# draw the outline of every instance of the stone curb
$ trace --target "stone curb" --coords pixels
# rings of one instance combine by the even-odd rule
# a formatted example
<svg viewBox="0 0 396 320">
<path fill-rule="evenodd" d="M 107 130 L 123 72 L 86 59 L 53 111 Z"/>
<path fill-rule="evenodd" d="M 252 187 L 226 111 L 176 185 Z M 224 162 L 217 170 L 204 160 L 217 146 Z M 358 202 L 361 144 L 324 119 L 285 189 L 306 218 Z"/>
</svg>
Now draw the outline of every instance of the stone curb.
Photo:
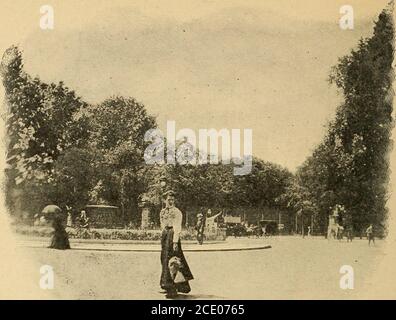
<svg viewBox="0 0 396 320">
<path fill-rule="evenodd" d="M 130 244 L 139 245 L 160 245 L 160 240 L 128 240 L 96 239 L 85 239 L 69 238 L 69 241 L 72 245 L 73 243 L 80 244 L 86 244 L 109 245 L 120 245 L 118 244 L 126 245 Z M 16 238 L 20 241 L 33 242 L 50 242 L 52 238 L 46 237 L 28 237 L 20 236 Z M 204 245 L 225 243 L 225 241 L 216 240 L 218 241 L 210 240 L 212 241 L 204 241 Z M 182 240 L 182 244 L 197 244 L 197 241 L 193 240 Z"/>
<path fill-rule="evenodd" d="M 109 245 L 106 249 L 106 246 L 72 246 L 71 250 L 88 251 L 95 251 L 118 252 L 160 252 L 161 250 L 157 244 L 155 247 L 151 245 L 140 245 L 136 246 L 136 245 L 129 248 L 125 246 Z M 242 251 L 261 250 L 265 249 L 269 249 L 272 247 L 269 245 L 235 246 L 234 247 L 218 246 L 218 247 L 207 244 L 207 247 L 205 249 L 205 245 L 200 246 L 198 245 L 192 247 L 188 245 L 182 248 L 184 252 L 221 252 Z M 39 244 L 35 240 L 36 244 L 31 244 L 33 242 L 18 244 L 23 247 L 35 248 L 47 249 L 47 243 Z"/>
</svg>

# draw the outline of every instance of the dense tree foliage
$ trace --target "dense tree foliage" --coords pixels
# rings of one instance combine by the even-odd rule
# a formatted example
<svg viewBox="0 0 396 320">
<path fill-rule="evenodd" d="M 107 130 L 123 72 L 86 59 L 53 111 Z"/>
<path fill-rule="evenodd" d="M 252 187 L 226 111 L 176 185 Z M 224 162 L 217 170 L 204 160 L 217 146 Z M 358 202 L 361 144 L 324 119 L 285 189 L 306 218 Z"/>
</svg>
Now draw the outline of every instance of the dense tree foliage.
<svg viewBox="0 0 396 320">
<path fill-rule="evenodd" d="M 346 208 L 341 220 L 344 225 L 352 225 L 357 232 L 372 222 L 379 229 L 383 230 L 386 214 L 389 139 L 392 126 L 392 72 L 394 28 L 390 10 L 385 10 L 380 15 L 371 38 L 361 40 L 356 50 L 341 59 L 330 75 L 330 82 L 336 85 L 344 96 L 344 102 L 339 106 L 324 138 L 294 175 L 280 166 L 254 158 L 250 174 L 239 176 L 233 174 L 233 164 L 147 164 L 144 159 L 144 153 L 149 143 L 144 138 L 146 132 L 157 127 L 155 118 L 147 113 L 145 106 L 130 97 L 114 96 L 96 105 L 89 105 L 61 82 L 48 84 L 30 76 L 23 70 L 22 54 L 15 45 L 5 52 L 0 66 L 5 90 L 7 113 L 6 126 L 8 135 L 6 200 L 11 212 L 18 214 L 25 212 L 33 215 L 48 203 L 72 206 L 77 210 L 89 203 L 105 203 L 120 206 L 126 221 L 139 222 L 139 204 L 146 202 L 158 211 L 161 206 L 161 195 L 169 188 L 177 192 L 178 206 L 184 211 L 198 207 L 231 209 L 238 208 L 265 210 L 269 208 L 283 211 L 299 218 L 309 215 L 316 231 L 325 231 L 331 210 L 338 204 Z M 181 147 L 177 143 L 176 152 Z"/>
<path fill-rule="evenodd" d="M 90 105 L 84 102 L 63 84 L 45 84 L 38 78 L 32 78 L 24 72 L 21 52 L 15 47 L 11 47 L 4 55 L 1 68 L 6 94 L 9 115 L 7 125 L 9 139 L 8 158 L 8 201 L 12 211 L 20 211 L 32 214 L 37 213 L 45 204 L 54 203 L 64 207 L 67 205 L 79 209 L 90 203 L 104 203 L 116 205 L 122 209 L 126 221 L 139 222 L 139 202 L 148 201 L 154 208 L 159 209 L 161 205 L 161 194 L 168 189 L 174 189 L 178 194 L 178 204 L 183 210 L 200 207 L 211 207 L 222 208 L 245 207 L 261 208 L 280 205 L 275 201 L 284 191 L 292 176 L 287 170 L 255 158 L 251 174 L 244 176 L 233 176 L 233 166 L 229 164 L 177 165 L 147 165 L 144 160 L 144 152 L 149 143 L 143 139 L 148 130 L 158 127 L 155 118 L 148 114 L 144 106 L 132 98 L 118 96 L 112 97 L 97 105 Z"/>
<path fill-rule="evenodd" d="M 375 24 L 373 36 L 360 41 L 356 50 L 352 50 L 351 54 L 341 58 L 337 66 L 333 68 L 330 77 L 330 82 L 335 84 L 342 92 L 344 97 L 344 103 L 338 107 L 335 118 L 329 125 L 328 131 L 323 141 L 299 169 L 298 174 L 299 189 L 298 196 L 312 203 L 318 211 L 319 216 L 318 223 L 323 230 L 327 223 L 327 216 L 336 204 L 345 205 L 346 211 L 341 220 L 344 225 L 351 225 L 359 232 L 370 223 L 374 223 L 380 233 L 385 228 L 388 173 L 388 158 L 390 135 L 393 124 L 392 117 L 392 105 L 393 93 L 391 89 L 393 78 L 392 70 L 394 29 L 391 11 L 387 9 L 381 13 L 378 20 Z"/>
<path fill-rule="evenodd" d="M 144 136 L 147 131 L 157 127 L 155 118 L 149 115 L 144 106 L 132 98 L 126 98 L 116 96 L 108 99 L 98 105 L 91 107 L 90 111 L 91 127 L 91 143 L 92 149 L 96 150 L 97 158 L 97 173 L 99 178 L 97 188 L 96 187 L 98 197 L 108 203 L 114 203 L 119 204 L 125 216 L 131 219 L 137 216 L 138 211 L 139 197 L 145 190 L 147 186 L 144 176 L 145 171 L 144 152 L 149 143 L 144 141 Z"/>
<path fill-rule="evenodd" d="M 252 170 L 250 174 L 243 176 L 237 176 L 233 174 L 233 164 L 169 165 L 163 165 L 157 167 L 150 184 L 152 187 L 146 195 L 154 203 L 158 204 L 158 200 L 163 190 L 172 189 L 178 194 L 178 201 L 183 209 L 204 207 L 205 208 L 230 208 L 249 207 L 253 208 L 282 207 L 286 209 L 278 200 L 286 190 L 292 178 L 292 174 L 287 170 L 276 165 L 254 158 Z M 164 185 L 161 188 L 161 181 Z"/>
<path fill-rule="evenodd" d="M 6 188 L 9 194 L 15 195 L 18 199 L 18 205 L 20 210 L 30 209 L 34 211 L 39 206 L 56 200 L 51 198 L 49 189 L 53 189 L 54 169 L 59 156 L 69 148 L 85 148 L 89 135 L 88 123 L 86 118 L 78 116 L 78 112 L 88 106 L 76 94 L 61 82 L 57 84 L 45 84 L 38 78 L 33 78 L 23 71 L 22 55 L 18 48 L 13 46 L 6 51 L 2 60 L 1 67 L 7 110 L 6 126 L 8 137 L 7 161 L 8 163 Z M 11 196 L 6 198 L 9 205 L 15 205 L 16 198 Z"/>
</svg>

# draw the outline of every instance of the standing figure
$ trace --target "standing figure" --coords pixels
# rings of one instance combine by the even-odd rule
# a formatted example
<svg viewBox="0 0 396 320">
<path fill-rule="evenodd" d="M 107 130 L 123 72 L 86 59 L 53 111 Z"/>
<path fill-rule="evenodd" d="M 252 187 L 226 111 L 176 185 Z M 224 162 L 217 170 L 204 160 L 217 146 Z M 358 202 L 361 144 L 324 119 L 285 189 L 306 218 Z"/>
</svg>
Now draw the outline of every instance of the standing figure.
<svg viewBox="0 0 396 320">
<path fill-rule="evenodd" d="M 308 231 L 307 236 L 310 237 L 311 235 L 311 226 L 308 226 Z"/>
<path fill-rule="evenodd" d="M 68 228 L 72 228 L 73 224 L 73 221 L 71 212 L 69 211 L 67 214 L 67 221 L 66 225 Z"/>
<path fill-rule="evenodd" d="M 205 228 L 204 222 L 204 218 L 202 213 L 199 213 L 197 216 L 197 223 L 195 229 L 196 227 L 197 235 L 197 242 L 201 245 L 203 244 L 204 232 L 204 226 Z"/>
<path fill-rule="evenodd" d="M 71 228 L 72 228 L 73 224 L 72 209 L 73 208 L 66 205 L 67 217 L 66 227 Z"/>
<path fill-rule="evenodd" d="M 160 285 L 162 289 L 166 290 L 166 297 L 171 298 L 177 296 L 177 292 L 188 293 L 191 291 L 189 280 L 193 280 L 193 276 L 188 265 L 183 253 L 180 240 L 180 234 L 182 226 L 182 214 L 180 210 L 175 207 L 175 195 L 173 191 L 169 191 L 165 194 L 166 204 L 165 208 L 160 211 L 160 220 L 162 232 L 161 243 L 161 259 L 162 271 L 160 281 Z M 172 269 L 177 268 L 175 272 Z"/>
<path fill-rule="evenodd" d="M 373 226 L 371 223 L 367 229 L 366 228 L 367 239 L 368 237 L 368 241 L 369 247 L 372 241 L 375 246 L 374 232 L 373 230 Z"/>
<path fill-rule="evenodd" d="M 266 237 L 267 235 L 267 230 L 266 229 L 267 225 L 263 225 L 265 226 L 262 226 L 262 233 L 263 237 Z"/>
<path fill-rule="evenodd" d="M 344 231 L 344 227 L 340 225 L 338 225 L 337 238 L 337 239 L 341 241 L 342 239 L 343 241 Z"/>
<path fill-rule="evenodd" d="M 42 213 L 45 215 L 46 219 L 50 221 L 53 228 L 54 229 L 49 248 L 57 249 L 61 250 L 70 249 L 70 245 L 67 233 L 63 225 L 63 219 L 62 210 L 58 206 L 54 205 L 48 205 L 43 209 Z"/>
<path fill-rule="evenodd" d="M 352 242 L 353 238 L 353 229 L 352 225 L 348 225 L 346 229 L 347 242 Z"/>
<path fill-rule="evenodd" d="M 80 227 L 86 229 L 90 230 L 89 229 L 89 218 L 88 218 L 85 210 L 82 210 L 80 214 Z"/>
</svg>

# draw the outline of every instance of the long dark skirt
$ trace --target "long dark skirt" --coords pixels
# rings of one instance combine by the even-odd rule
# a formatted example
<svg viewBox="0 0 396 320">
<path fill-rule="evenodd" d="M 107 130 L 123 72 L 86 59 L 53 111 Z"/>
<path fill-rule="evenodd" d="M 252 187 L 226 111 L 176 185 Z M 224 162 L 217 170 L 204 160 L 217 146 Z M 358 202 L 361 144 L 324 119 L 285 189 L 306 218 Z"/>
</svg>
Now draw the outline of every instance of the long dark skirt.
<svg viewBox="0 0 396 320">
<path fill-rule="evenodd" d="M 54 229 L 51 241 L 49 248 L 64 250 L 66 249 L 70 249 L 70 245 L 67 232 L 66 231 L 61 222 L 55 219 L 52 225 Z"/>
<path fill-rule="evenodd" d="M 193 276 L 188 265 L 183 253 L 180 240 L 178 242 L 178 250 L 174 253 L 173 246 L 173 228 L 168 228 L 168 227 L 163 230 L 162 234 L 161 243 L 161 257 L 162 271 L 161 275 L 160 284 L 161 288 L 170 291 L 175 291 L 185 293 L 192 291 L 189 285 L 189 280 L 193 280 Z M 186 281 L 181 283 L 174 283 L 169 268 L 169 260 L 174 256 L 180 258 L 181 264 L 180 272 L 182 273 Z"/>
</svg>

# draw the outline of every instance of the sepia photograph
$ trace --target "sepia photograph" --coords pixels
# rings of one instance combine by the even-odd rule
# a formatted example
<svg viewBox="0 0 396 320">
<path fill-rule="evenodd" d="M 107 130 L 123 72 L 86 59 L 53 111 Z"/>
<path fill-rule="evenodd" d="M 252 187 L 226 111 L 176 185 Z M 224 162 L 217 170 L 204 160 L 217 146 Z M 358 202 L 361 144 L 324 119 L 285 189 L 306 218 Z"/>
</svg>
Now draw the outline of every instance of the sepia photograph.
<svg viewBox="0 0 396 320">
<path fill-rule="evenodd" d="M 194 313 L 242 315 L 246 310 L 242 300 L 351 300 L 396 298 L 396 236 L 394 194 L 396 165 L 393 158 L 394 120 L 394 0 L 328 0 L 231 0 L 227 1 L 135 0 L 38 1 L 2 0 L 0 52 L 1 147 L 0 256 L 0 300 L 155 300 L 150 315 L 186 315 L 193 310 L 167 308 L 162 302 L 217 300 L 216 308 L 197 307 Z M 236 300 L 235 304 L 220 304 L 227 300 Z"/>
</svg>

